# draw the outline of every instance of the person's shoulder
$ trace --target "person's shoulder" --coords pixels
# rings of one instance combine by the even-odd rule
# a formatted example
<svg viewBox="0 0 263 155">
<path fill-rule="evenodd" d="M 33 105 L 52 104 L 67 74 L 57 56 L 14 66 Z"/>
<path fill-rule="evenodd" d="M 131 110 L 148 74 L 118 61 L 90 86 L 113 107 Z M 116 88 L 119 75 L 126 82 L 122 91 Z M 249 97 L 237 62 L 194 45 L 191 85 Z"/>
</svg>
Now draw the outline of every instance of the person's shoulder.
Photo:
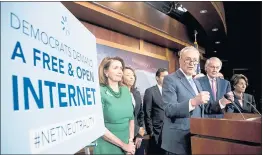
<svg viewBox="0 0 263 155">
<path fill-rule="evenodd" d="M 135 87 L 132 91 L 133 94 L 140 94 L 139 90 L 136 88 Z"/>
<path fill-rule="evenodd" d="M 175 78 L 173 77 L 176 77 L 178 73 L 176 72 L 172 72 L 174 73 L 171 73 L 164 77 L 164 79 L 169 79 L 170 80 Z"/>
<path fill-rule="evenodd" d="M 204 76 L 199 77 L 195 77 L 196 80 L 199 81 L 204 81 L 209 79 L 204 75 Z"/>
<path fill-rule="evenodd" d="M 108 88 L 104 85 L 100 85 L 100 92 L 102 92 L 106 90 Z"/>
<path fill-rule="evenodd" d="M 157 85 L 153 85 L 155 86 L 152 86 L 146 89 L 147 90 L 149 91 L 156 88 L 154 87 L 157 87 Z"/>
<path fill-rule="evenodd" d="M 244 93 L 244 95 L 245 95 L 249 98 L 253 98 L 254 96 L 252 94 Z"/>
<path fill-rule="evenodd" d="M 120 86 L 121 91 L 126 92 L 124 93 L 129 92 L 130 94 L 129 88 L 127 86 L 123 85 L 124 86 Z"/>
<path fill-rule="evenodd" d="M 164 80 L 169 80 L 169 83 L 172 82 L 171 85 L 173 82 L 174 81 L 175 81 L 185 77 L 181 70 L 179 68 L 177 71 L 173 72 L 168 75 L 164 77 Z"/>
<path fill-rule="evenodd" d="M 230 80 L 229 82 L 228 80 L 219 78 L 222 82 L 226 84 L 230 84 Z"/>
<path fill-rule="evenodd" d="M 133 96 L 136 98 L 141 98 L 141 94 L 139 90 L 136 88 L 135 87 L 132 91 Z"/>
<path fill-rule="evenodd" d="M 100 89 L 105 89 L 106 87 L 106 85 L 104 85 L 100 84 Z"/>
<path fill-rule="evenodd" d="M 176 76 L 179 72 L 179 70 L 178 70 L 174 72 L 173 72 L 166 76 L 167 77 L 172 77 Z"/>
</svg>

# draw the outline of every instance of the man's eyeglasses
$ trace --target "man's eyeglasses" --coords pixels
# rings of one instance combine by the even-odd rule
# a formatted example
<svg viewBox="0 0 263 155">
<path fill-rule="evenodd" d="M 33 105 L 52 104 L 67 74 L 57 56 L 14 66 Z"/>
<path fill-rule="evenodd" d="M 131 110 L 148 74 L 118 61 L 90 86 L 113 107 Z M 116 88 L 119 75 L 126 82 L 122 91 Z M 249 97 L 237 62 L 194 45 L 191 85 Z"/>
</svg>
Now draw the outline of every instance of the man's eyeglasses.
<svg viewBox="0 0 263 155">
<path fill-rule="evenodd" d="M 188 64 L 193 63 L 195 65 L 199 64 L 199 61 L 197 60 L 196 60 L 187 59 L 183 61 Z"/>
<path fill-rule="evenodd" d="M 219 66 L 209 66 L 209 68 L 218 70 L 222 67 Z"/>
</svg>

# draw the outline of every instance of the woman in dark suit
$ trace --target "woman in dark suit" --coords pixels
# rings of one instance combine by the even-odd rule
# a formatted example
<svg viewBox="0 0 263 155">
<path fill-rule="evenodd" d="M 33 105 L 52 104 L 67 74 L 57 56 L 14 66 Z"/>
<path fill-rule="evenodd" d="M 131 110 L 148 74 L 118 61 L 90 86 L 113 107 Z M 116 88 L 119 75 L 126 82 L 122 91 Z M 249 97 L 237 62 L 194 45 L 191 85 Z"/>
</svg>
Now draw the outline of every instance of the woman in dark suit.
<svg viewBox="0 0 263 155">
<path fill-rule="evenodd" d="M 135 87 L 136 79 L 136 77 L 135 73 L 133 69 L 129 67 L 125 67 L 124 69 L 123 80 L 123 84 L 127 86 L 129 89 L 131 93 L 133 103 L 134 111 L 134 125 L 135 123 L 134 136 L 135 134 L 134 140 L 136 148 L 136 150 L 135 155 L 144 155 L 144 149 L 143 138 L 145 131 L 143 127 L 144 123 L 144 115 L 142 105 L 142 101 L 140 93 Z"/>
<path fill-rule="evenodd" d="M 248 85 L 248 81 L 247 77 L 241 74 L 236 74 L 231 78 L 231 82 L 234 89 L 233 94 L 234 92 L 234 101 L 235 103 L 242 113 L 257 113 L 255 109 L 250 105 L 252 104 L 256 109 L 256 106 L 254 96 L 249 94 L 245 93 L 245 91 Z M 238 113 L 240 113 L 239 112 L 235 106 L 232 107 L 233 111 L 230 112 Z"/>
</svg>

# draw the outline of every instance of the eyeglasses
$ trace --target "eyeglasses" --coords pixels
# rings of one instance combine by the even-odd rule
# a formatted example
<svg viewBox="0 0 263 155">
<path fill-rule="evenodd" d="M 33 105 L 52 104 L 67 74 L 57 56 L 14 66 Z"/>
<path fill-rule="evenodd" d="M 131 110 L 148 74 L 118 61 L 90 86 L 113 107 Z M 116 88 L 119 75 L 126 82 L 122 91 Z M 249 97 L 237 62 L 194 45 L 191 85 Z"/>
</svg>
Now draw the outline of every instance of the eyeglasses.
<svg viewBox="0 0 263 155">
<path fill-rule="evenodd" d="M 218 70 L 222 67 L 219 66 L 209 66 L 209 68 Z"/>
<path fill-rule="evenodd" d="M 199 62 L 200 61 L 196 60 L 187 59 L 183 61 L 188 64 L 189 64 L 193 62 L 194 66 L 195 65 L 199 64 Z"/>
</svg>

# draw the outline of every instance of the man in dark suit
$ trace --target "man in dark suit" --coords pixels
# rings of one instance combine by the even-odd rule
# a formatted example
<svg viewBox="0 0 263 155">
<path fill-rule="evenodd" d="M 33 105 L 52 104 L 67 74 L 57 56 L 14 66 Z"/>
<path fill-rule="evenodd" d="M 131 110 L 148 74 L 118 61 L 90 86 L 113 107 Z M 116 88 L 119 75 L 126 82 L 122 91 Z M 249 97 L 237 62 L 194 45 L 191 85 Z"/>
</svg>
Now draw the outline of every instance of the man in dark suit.
<svg viewBox="0 0 263 155">
<path fill-rule="evenodd" d="M 149 146 L 148 150 L 148 154 L 163 154 L 164 152 L 161 148 L 161 137 L 160 135 L 163 123 L 164 111 L 164 106 L 161 93 L 162 93 L 162 88 L 163 80 L 166 75 L 168 75 L 168 73 L 167 69 L 163 68 L 159 68 L 156 73 L 156 77 L 157 85 L 154 86 L 147 89 L 146 90 L 144 96 L 143 104 L 146 131 L 150 136 Z"/>
<path fill-rule="evenodd" d="M 205 106 L 204 117 L 213 118 L 223 118 L 223 113 L 226 111 L 231 111 L 227 108 L 233 108 L 230 106 L 225 106 L 229 103 L 231 103 L 230 101 L 224 98 L 224 95 L 227 94 L 232 98 L 232 102 L 234 99 L 233 94 L 231 90 L 231 86 L 229 81 L 223 79 L 218 77 L 218 74 L 221 69 L 222 65 L 222 63 L 220 59 L 216 57 L 212 57 L 208 59 L 207 60 L 205 64 L 205 70 L 207 74 L 206 76 L 198 78 L 197 79 L 200 83 L 202 87 L 202 90 L 208 91 L 210 94 L 210 99 L 207 105 Z"/>
<path fill-rule="evenodd" d="M 191 154 L 190 131 L 190 117 L 201 117 L 203 112 L 204 103 L 208 102 L 210 97 L 209 92 L 203 91 L 198 81 L 192 78 L 193 73 L 194 74 L 196 66 L 199 62 L 199 51 L 195 48 L 191 46 L 183 48 L 180 52 L 180 56 L 179 60 L 180 68 L 176 72 L 169 75 L 164 78 L 163 85 L 163 91 L 162 95 L 165 106 L 164 111 L 165 113 L 164 118 L 164 122 L 162 132 L 162 142 L 161 147 L 165 150 L 167 155 L 182 154 Z"/>
</svg>

